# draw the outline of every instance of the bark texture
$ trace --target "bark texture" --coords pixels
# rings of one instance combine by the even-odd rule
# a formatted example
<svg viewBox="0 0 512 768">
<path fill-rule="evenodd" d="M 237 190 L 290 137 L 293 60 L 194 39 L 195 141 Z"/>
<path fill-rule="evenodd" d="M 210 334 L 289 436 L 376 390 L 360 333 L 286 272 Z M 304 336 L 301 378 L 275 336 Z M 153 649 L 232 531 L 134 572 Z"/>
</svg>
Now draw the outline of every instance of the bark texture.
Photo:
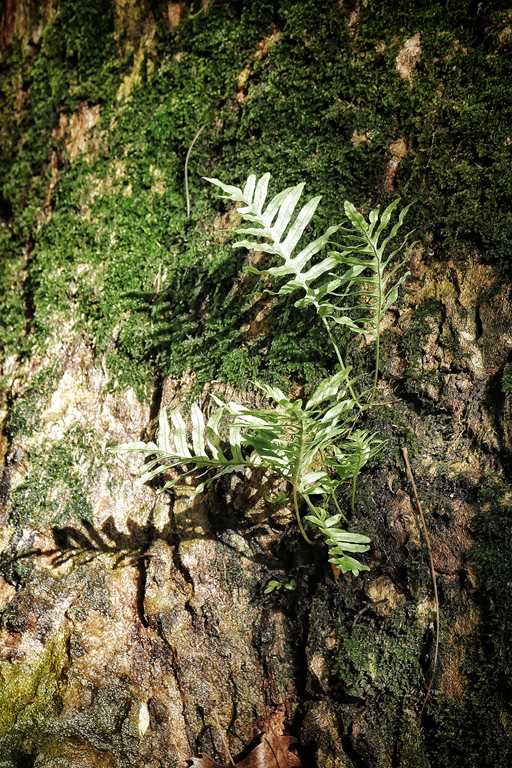
<svg viewBox="0 0 512 768">
<path fill-rule="evenodd" d="M 512 763 L 512 555 L 511 420 L 512 376 L 512 299 L 510 283 L 512 106 L 510 96 L 512 16 L 505 3 L 278 0 L 271 2 L 127 0 L 4 0 L 1 19 L 0 216 L 0 384 L 0 768 L 182 768 L 201 751 L 223 762 L 247 750 L 260 732 L 277 725 L 298 738 L 304 767 L 328 768 L 506 768 Z M 375 409 L 366 426 L 387 438 L 387 448 L 361 479 L 352 525 L 373 538 L 369 575 L 336 580 L 321 553 L 300 543 L 290 512 L 274 510 L 268 480 L 234 478 L 192 505 L 186 493 L 171 498 L 137 482 L 140 460 L 111 453 L 114 445 L 151 435 L 159 406 L 232 389 L 245 396 L 248 379 L 262 378 L 301 392 L 336 365 L 314 316 L 259 292 L 228 240 L 235 216 L 200 182 L 201 174 L 235 182 L 270 169 L 277 189 L 305 179 L 311 194 L 324 194 L 317 226 L 338 221 L 345 197 L 365 209 L 399 194 L 412 208 L 418 238 L 410 260 L 411 277 L 384 330 L 381 396 L 393 405 Z M 440 660 L 431 697 L 423 705 L 433 659 L 435 615 L 428 561 L 400 454 L 407 444 L 432 540 L 441 606 Z M 204 124 L 190 160 L 191 214 L 187 219 L 183 175 L 186 150 Z M 363 341 L 348 352 L 361 375 L 371 368 L 371 350 Z M 296 579 L 297 590 L 264 594 L 269 578 Z"/>
</svg>

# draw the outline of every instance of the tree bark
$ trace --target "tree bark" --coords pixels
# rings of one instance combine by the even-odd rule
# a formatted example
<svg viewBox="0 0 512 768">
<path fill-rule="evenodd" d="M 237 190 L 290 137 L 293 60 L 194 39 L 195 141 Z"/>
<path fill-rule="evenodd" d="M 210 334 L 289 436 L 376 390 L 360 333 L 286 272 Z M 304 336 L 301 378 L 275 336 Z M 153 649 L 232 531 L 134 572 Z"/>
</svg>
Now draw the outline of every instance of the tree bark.
<svg viewBox="0 0 512 768">
<path fill-rule="evenodd" d="M 229 765 L 272 728 L 295 736 L 303 765 L 321 768 L 506 768 L 512 760 L 510 399 L 512 395 L 512 301 L 510 285 L 511 195 L 510 13 L 501 3 L 324 2 L 215 2 L 6 0 L 1 16 L 0 219 L 1 348 L 0 615 L 0 767 L 182 768 L 199 753 Z M 172 496 L 137 481 L 142 460 L 110 451 L 115 445 L 152 436 L 158 409 L 217 392 L 251 398 L 249 379 L 265 378 L 300 394 L 335 365 L 314 317 L 267 296 L 244 271 L 241 256 L 230 248 L 237 217 L 203 186 L 200 175 L 235 183 L 270 170 L 277 190 L 304 179 L 311 194 L 324 194 L 318 224 L 339 222 L 345 197 L 365 211 L 398 195 L 410 203 L 417 240 L 408 254 L 411 277 L 383 329 L 380 402 L 364 424 L 387 440 L 385 448 L 360 479 L 351 527 L 371 536 L 370 572 L 357 578 L 331 573 L 321 549 L 301 543 L 292 512 L 270 503 L 279 490 L 269 477 L 233 477 L 192 503 L 186 487 Z M 439 662 L 433 670 L 437 615 L 427 550 L 402 453 L 406 446 L 428 529 L 439 594 Z M 371 368 L 371 344 L 364 341 L 348 350 L 350 362 L 363 377 Z M 204 124 L 190 155 L 190 217 L 185 194 L 184 164 L 191 142 Z M 296 582 L 296 589 L 264 593 L 270 578 Z"/>
</svg>

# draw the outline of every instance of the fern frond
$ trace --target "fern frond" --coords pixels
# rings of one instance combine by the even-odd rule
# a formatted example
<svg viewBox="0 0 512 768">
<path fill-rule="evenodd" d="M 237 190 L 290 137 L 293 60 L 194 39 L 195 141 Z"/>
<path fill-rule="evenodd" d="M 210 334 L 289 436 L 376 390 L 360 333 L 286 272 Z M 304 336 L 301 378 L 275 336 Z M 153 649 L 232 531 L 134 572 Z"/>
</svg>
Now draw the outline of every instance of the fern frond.
<svg viewBox="0 0 512 768">
<path fill-rule="evenodd" d="M 346 368 L 345 362 L 330 328 L 328 318 L 336 317 L 336 322 L 353 330 L 358 329 L 349 316 L 340 314 L 336 307 L 334 291 L 342 285 L 350 286 L 350 280 L 359 273 L 357 266 L 342 276 L 335 276 L 332 271 L 338 266 L 337 257 L 330 255 L 318 262 L 314 261 L 314 257 L 323 250 L 339 227 L 335 225 L 331 226 L 320 236 L 303 247 L 296 253 L 299 242 L 317 209 L 322 196 L 312 198 L 295 214 L 296 209 L 304 189 L 304 183 L 287 188 L 276 195 L 266 204 L 270 174 L 266 173 L 258 181 L 255 175 L 249 176 L 243 188 L 227 185 L 216 178 L 204 178 L 222 190 L 225 198 L 243 204 L 237 209 L 243 220 L 251 225 L 238 229 L 236 233 L 253 238 L 238 240 L 232 247 L 265 252 L 277 256 L 283 263 L 268 268 L 262 272 L 251 268 L 255 272 L 275 278 L 287 278 L 279 289 L 277 294 L 290 294 L 300 290 L 303 296 L 295 301 L 295 307 L 313 306 L 324 324 L 336 354 L 341 370 Z M 350 384 L 350 395 L 357 401 L 355 392 Z"/>
<path fill-rule="evenodd" d="M 339 527 L 342 517 L 340 513 L 329 516 L 325 508 L 315 505 L 308 499 L 308 505 L 311 512 L 305 518 L 319 533 L 327 546 L 329 555 L 329 561 L 344 573 L 351 572 L 356 576 L 362 571 L 368 571 L 369 567 L 346 553 L 362 553 L 369 550 L 370 538 L 362 534 L 349 532 Z"/>
<path fill-rule="evenodd" d="M 343 370 L 346 366 L 331 330 L 331 325 L 342 327 L 355 334 L 365 333 L 373 336 L 376 344 L 375 389 L 380 365 L 380 334 L 383 316 L 397 300 L 399 288 L 407 278 L 408 272 L 395 279 L 404 262 L 390 265 L 406 243 L 411 233 L 407 235 L 399 246 L 388 252 L 388 247 L 396 238 L 403 224 L 410 206 L 403 207 L 392 227 L 391 221 L 399 203 L 398 197 L 382 212 L 377 208 L 371 210 L 368 221 L 349 201 L 345 202 L 345 214 L 349 227 L 331 226 L 319 237 L 296 252 L 299 242 L 317 210 L 321 197 L 313 197 L 295 213 L 304 189 L 304 183 L 285 189 L 266 203 L 270 176 L 268 172 L 259 179 L 254 175 L 249 176 L 243 188 L 227 185 L 215 178 L 204 178 L 225 192 L 224 197 L 240 204 L 237 211 L 248 225 L 236 231 L 245 238 L 234 243 L 233 247 L 266 252 L 280 258 L 281 264 L 266 269 L 264 273 L 272 277 L 285 279 L 278 291 L 280 295 L 300 291 L 303 295 L 294 302 L 297 308 L 313 306 L 324 324 Z M 329 252 L 319 263 L 312 260 L 329 242 L 333 234 L 339 230 L 342 235 L 342 250 Z M 344 267 L 343 273 L 339 274 L 340 265 Z"/>
<path fill-rule="evenodd" d="M 281 476 L 289 483 L 295 513 L 300 530 L 306 540 L 310 540 L 304 528 L 304 521 L 308 522 L 327 544 L 330 558 L 343 570 L 360 571 L 366 568 L 345 553 L 366 551 L 367 536 L 346 533 L 335 526 L 326 509 L 340 483 L 357 475 L 373 449 L 371 436 L 361 431 L 352 432 L 353 417 L 358 405 L 350 396 L 350 371 L 345 369 L 321 381 L 305 404 L 302 400 L 290 400 L 280 388 L 264 384 L 257 385 L 271 403 L 268 407 L 250 408 L 235 401 L 225 402 L 215 395 L 210 395 L 215 407 L 207 419 L 197 403 L 192 404 L 188 426 L 180 411 L 160 410 L 157 442 L 122 445 L 121 450 L 134 450 L 146 455 L 148 459 L 141 479 L 146 482 L 162 474 L 166 480 L 164 488 L 170 488 L 189 475 L 201 481 L 195 492 L 201 492 L 211 483 L 226 474 L 247 467 L 261 467 Z M 302 518 L 301 500 L 315 513 Z M 168 479 L 174 471 L 178 477 Z"/>
<path fill-rule="evenodd" d="M 164 489 L 171 488 L 186 476 L 207 477 L 195 490 L 200 493 L 210 483 L 224 475 L 241 469 L 252 464 L 250 458 L 243 455 L 239 429 L 227 411 L 221 407 L 214 410 L 207 419 L 198 404 L 192 403 L 190 416 L 191 427 L 189 430 L 180 410 L 174 410 L 168 414 L 165 408 L 160 409 L 157 442 L 131 443 L 120 446 L 119 450 L 128 451 L 136 451 L 151 458 L 144 466 L 144 471 L 141 477 L 141 482 L 147 482 L 160 475 L 167 475 L 177 469 L 181 469 L 176 478 L 167 479 Z"/>
<path fill-rule="evenodd" d="M 329 466 L 334 470 L 336 474 L 342 481 L 351 479 L 357 476 L 370 459 L 374 457 L 382 448 L 384 443 L 374 435 L 366 430 L 358 429 L 353 432 L 345 439 L 337 444 L 333 449 L 333 457 L 329 462 Z"/>
<path fill-rule="evenodd" d="M 368 220 L 347 200 L 344 206 L 345 214 L 350 227 L 340 228 L 343 251 L 330 251 L 330 256 L 348 268 L 351 273 L 344 296 L 346 299 L 351 294 L 357 301 L 356 307 L 348 310 L 352 321 L 350 328 L 355 333 L 371 334 L 375 338 L 376 352 L 376 359 L 374 381 L 374 392 L 376 387 L 380 365 L 380 337 L 383 318 L 392 305 L 397 301 L 399 289 L 409 275 L 408 271 L 395 280 L 398 271 L 404 266 L 404 260 L 390 266 L 395 258 L 403 249 L 412 233 L 408 233 L 394 250 L 388 252 L 389 244 L 394 242 L 405 221 L 410 205 L 405 206 L 400 212 L 394 224 L 390 224 L 399 204 L 398 197 L 381 212 L 378 207 L 370 212 Z M 335 323 L 340 321 L 334 316 Z"/>
<path fill-rule="evenodd" d="M 321 196 L 313 197 L 300 208 L 299 212 L 294 214 L 304 189 L 304 183 L 284 189 L 266 204 L 270 174 L 266 173 L 258 181 L 254 175 L 250 176 L 242 189 L 227 185 L 214 178 L 204 178 L 224 191 L 226 198 L 243 204 L 237 209 L 243 220 L 252 226 L 239 228 L 237 234 L 248 236 L 234 243 L 232 247 L 266 252 L 282 259 L 282 264 L 266 269 L 264 273 L 276 278 L 283 277 L 288 278 L 278 291 L 282 294 L 302 290 L 306 296 L 301 300 L 314 305 L 318 312 L 328 311 L 329 302 L 316 295 L 311 285 L 330 272 L 337 264 L 336 258 L 330 256 L 318 263 L 313 264 L 312 260 L 327 244 L 332 236 L 339 228 L 335 225 L 331 226 L 320 236 L 296 252 L 299 242 L 312 219 L 321 200 Z"/>
<path fill-rule="evenodd" d="M 224 403 L 215 397 L 217 404 L 225 409 L 241 431 L 243 445 L 253 450 L 252 462 L 278 472 L 295 486 L 300 494 L 315 493 L 325 494 L 330 492 L 331 484 L 328 472 L 318 465 L 324 462 L 320 455 L 330 450 L 330 446 L 348 433 L 356 405 L 348 391 L 349 378 L 347 370 L 322 381 L 306 404 L 299 400 L 291 401 L 280 389 L 263 384 L 257 385 L 274 404 L 268 408 L 248 408 L 232 402 Z"/>
</svg>

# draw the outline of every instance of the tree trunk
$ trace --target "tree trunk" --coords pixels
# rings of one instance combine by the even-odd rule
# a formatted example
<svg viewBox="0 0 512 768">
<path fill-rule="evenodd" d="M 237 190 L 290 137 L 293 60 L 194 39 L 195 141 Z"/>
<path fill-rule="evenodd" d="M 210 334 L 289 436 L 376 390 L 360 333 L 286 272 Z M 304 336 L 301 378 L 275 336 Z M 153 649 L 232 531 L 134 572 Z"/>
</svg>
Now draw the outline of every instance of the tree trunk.
<svg viewBox="0 0 512 768">
<path fill-rule="evenodd" d="M 75 768 L 183 768 L 193 755 L 205 754 L 228 766 L 271 729 L 295 736 L 302 765 L 323 768 L 505 768 L 512 763 L 512 608 L 511 481 L 512 301 L 510 286 L 511 194 L 510 11 L 501 3 L 277 0 L 273 2 L 127 0 L 5 0 L 1 17 L 0 218 L 1 265 L 0 524 L 0 767 Z M 110 451 L 115 445 L 152 436 L 159 406 L 206 399 L 210 391 L 250 396 L 249 380 L 264 379 L 300 394 L 336 365 L 315 317 L 263 292 L 231 246 L 237 216 L 199 178 L 213 175 L 231 184 L 270 170 L 275 191 L 304 179 L 311 194 L 323 193 L 318 226 L 339 222 L 345 198 L 365 211 L 400 194 L 416 230 L 407 284 L 383 331 L 379 404 L 364 425 L 386 439 L 385 448 L 361 477 L 350 526 L 371 536 L 370 573 L 355 578 L 331 572 L 321 549 L 301 542 L 291 513 L 270 503 L 276 489 L 269 478 L 232 478 L 193 503 L 185 487 L 172 496 L 137 480 L 143 459 Z M 402 452 L 406 446 L 430 538 L 440 604 L 439 663 L 433 668 L 437 618 L 429 558 Z M 372 346 L 364 341 L 347 351 L 353 368 L 362 376 L 371 369 Z M 297 587 L 264 593 L 270 578 Z M 189 149 L 189 214 L 183 170 Z"/>
</svg>

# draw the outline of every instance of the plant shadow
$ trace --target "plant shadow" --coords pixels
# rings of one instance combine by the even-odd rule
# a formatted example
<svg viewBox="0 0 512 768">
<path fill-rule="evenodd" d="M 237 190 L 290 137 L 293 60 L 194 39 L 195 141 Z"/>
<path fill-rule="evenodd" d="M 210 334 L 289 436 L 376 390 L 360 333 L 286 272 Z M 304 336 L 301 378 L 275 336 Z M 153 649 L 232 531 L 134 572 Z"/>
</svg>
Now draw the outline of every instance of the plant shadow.
<svg viewBox="0 0 512 768">
<path fill-rule="evenodd" d="M 288 550 L 297 548 L 296 533 L 290 510 L 282 503 L 272 503 L 271 496 L 275 491 L 275 479 L 257 471 L 249 484 L 240 482 L 228 488 L 229 480 L 220 481 L 219 486 L 201 497 L 175 496 L 164 525 L 156 525 L 153 511 L 142 524 L 129 517 L 122 529 L 112 515 L 98 526 L 85 519 L 74 525 L 53 526 L 51 530 L 53 545 L 45 548 L 33 548 L 16 555 L 15 560 L 44 557 L 52 567 L 57 568 L 69 562 L 82 566 L 101 556 L 111 556 L 113 568 L 134 565 L 151 556 L 151 547 L 160 540 L 174 547 L 185 541 L 210 540 L 217 541 L 244 559 L 266 567 L 270 572 L 292 566 L 295 555 Z M 245 553 L 230 542 L 230 533 L 235 533 L 245 537 L 251 544 Z"/>
</svg>

